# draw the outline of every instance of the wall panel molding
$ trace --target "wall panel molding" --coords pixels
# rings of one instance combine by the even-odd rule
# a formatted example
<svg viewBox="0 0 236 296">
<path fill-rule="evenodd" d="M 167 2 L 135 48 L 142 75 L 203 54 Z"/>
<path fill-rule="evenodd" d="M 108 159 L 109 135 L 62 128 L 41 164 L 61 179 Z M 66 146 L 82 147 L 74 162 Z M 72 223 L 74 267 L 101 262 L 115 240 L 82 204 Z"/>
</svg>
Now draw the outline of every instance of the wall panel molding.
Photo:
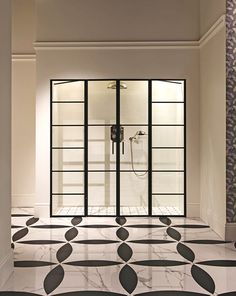
<svg viewBox="0 0 236 296">
<path fill-rule="evenodd" d="M 36 59 L 36 54 L 22 54 L 18 53 L 20 54 L 12 54 L 12 61 L 35 61 Z"/>
</svg>

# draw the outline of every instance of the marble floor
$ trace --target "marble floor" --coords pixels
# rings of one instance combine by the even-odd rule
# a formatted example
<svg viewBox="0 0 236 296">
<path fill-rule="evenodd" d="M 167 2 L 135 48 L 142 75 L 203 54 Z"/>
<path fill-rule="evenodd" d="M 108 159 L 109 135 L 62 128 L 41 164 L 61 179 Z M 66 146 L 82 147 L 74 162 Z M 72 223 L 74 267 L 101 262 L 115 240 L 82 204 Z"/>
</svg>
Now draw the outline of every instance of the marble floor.
<svg viewBox="0 0 236 296">
<path fill-rule="evenodd" d="M 29 209 L 19 209 L 13 209 L 12 220 L 12 247 L 14 251 L 14 272 L 12 276 L 0 292 L 0 296 L 23 295 L 98 296 L 113 296 L 124 295 L 147 296 L 185 296 L 210 295 L 231 296 L 236 295 L 236 253 L 235 242 L 223 241 L 206 225 L 201 221 L 196 219 L 174 218 L 163 217 L 159 218 L 111 218 L 98 217 L 84 218 L 63 218 L 37 219 Z"/>
<path fill-rule="evenodd" d="M 173 215 L 177 216 L 179 215 L 183 215 L 182 211 L 178 207 L 170 206 L 160 206 L 158 207 L 153 207 L 152 210 L 153 215 L 165 215 L 163 216 Z M 141 207 L 120 207 L 120 211 L 121 215 L 125 215 L 129 216 L 129 215 L 133 216 L 138 215 L 148 215 L 148 208 L 143 206 L 139 206 Z M 89 215 L 115 215 L 116 211 L 116 207 L 100 207 L 90 206 L 89 205 L 88 210 Z M 55 214 L 56 215 L 66 216 L 67 215 L 71 216 L 72 215 L 84 215 L 84 207 L 60 207 Z"/>
</svg>

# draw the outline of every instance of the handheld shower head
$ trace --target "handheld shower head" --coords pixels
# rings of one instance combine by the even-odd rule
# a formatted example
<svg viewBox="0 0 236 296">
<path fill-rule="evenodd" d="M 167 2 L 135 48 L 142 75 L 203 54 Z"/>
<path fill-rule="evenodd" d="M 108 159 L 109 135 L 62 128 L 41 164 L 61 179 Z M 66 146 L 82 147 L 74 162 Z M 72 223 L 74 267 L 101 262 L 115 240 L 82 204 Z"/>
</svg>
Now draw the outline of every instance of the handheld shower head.
<svg viewBox="0 0 236 296">
<path fill-rule="evenodd" d="M 137 140 L 137 136 L 143 136 L 148 134 L 144 131 L 140 130 L 136 132 L 134 136 L 129 138 L 130 141 Z"/>
<path fill-rule="evenodd" d="M 138 134 L 137 135 L 141 136 L 146 135 L 148 134 L 144 131 L 140 131 L 142 130 L 138 131 Z"/>
</svg>

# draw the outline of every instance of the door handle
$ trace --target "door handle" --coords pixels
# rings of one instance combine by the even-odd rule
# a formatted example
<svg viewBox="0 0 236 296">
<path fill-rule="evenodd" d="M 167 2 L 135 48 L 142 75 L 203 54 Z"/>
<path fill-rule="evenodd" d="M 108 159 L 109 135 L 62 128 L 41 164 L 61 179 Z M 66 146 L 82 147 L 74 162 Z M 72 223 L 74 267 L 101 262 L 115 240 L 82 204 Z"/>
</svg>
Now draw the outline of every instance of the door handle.
<svg viewBox="0 0 236 296">
<path fill-rule="evenodd" d="M 122 143 L 122 153 L 124 156 L 124 140 Z"/>
<path fill-rule="evenodd" d="M 112 141 L 112 154 L 114 154 L 114 141 Z"/>
</svg>

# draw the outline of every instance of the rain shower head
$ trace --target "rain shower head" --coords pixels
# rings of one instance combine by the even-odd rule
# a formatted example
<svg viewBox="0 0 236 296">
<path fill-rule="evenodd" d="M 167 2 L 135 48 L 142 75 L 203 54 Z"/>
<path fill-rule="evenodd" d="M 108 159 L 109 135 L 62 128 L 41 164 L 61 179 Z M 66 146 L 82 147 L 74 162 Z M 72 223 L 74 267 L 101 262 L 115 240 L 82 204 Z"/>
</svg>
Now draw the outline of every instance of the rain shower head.
<svg viewBox="0 0 236 296">
<path fill-rule="evenodd" d="M 113 81 L 109 83 L 107 87 L 109 89 L 116 89 L 116 81 Z M 127 85 L 123 82 L 120 82 L 120 89 L 127 89 Z"/>
</svg>

